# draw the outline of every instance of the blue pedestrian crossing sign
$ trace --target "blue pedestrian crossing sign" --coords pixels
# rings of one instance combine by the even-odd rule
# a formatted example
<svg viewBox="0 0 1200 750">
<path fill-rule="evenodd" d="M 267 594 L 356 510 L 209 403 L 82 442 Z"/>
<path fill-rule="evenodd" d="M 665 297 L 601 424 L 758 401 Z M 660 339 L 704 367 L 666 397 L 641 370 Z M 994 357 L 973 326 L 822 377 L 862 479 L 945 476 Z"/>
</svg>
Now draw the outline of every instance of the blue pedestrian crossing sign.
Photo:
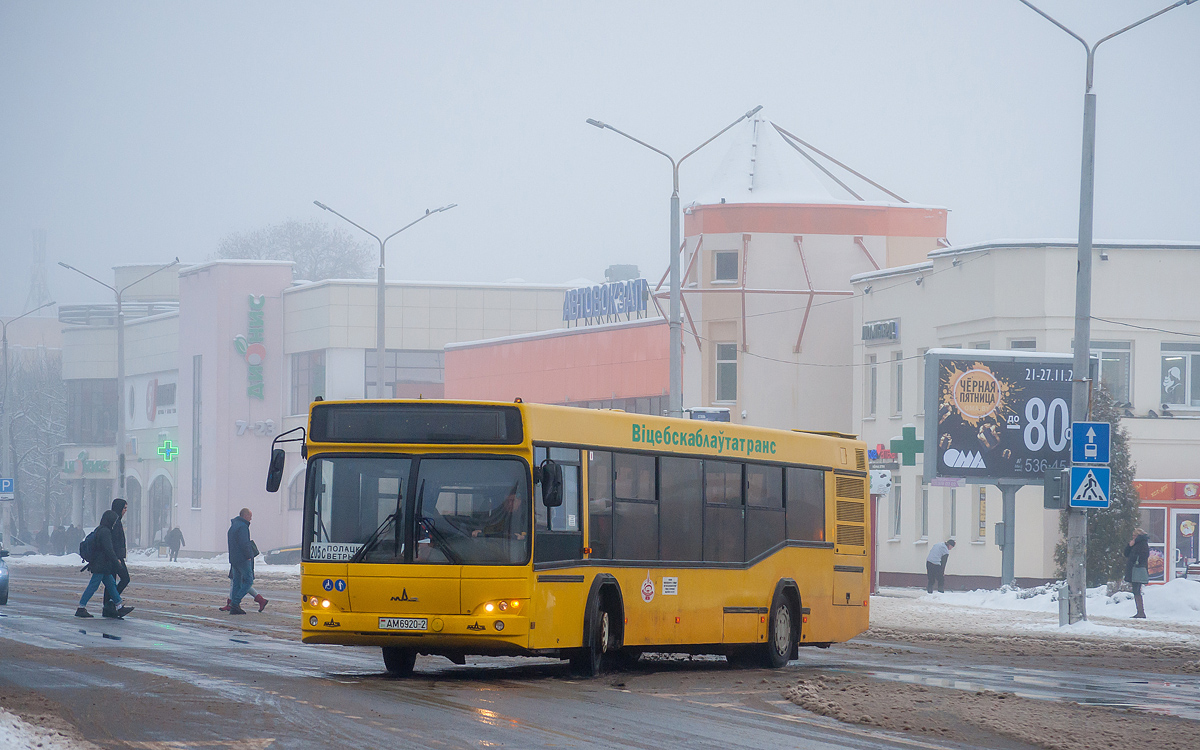
<svg viewBox="0 0 1200 750">
<path fill-rule="evenodd" d="M 1072 427 L 1072 464 L 1108 464 L 1110 460 L 1110 424 L 1105 422 L 1073 422 Z"/>
<path fill-rule="evenodd" d="M 1109 467 L 1091 466 L 1071 466 L 1070 507 L 1081 508 L 1108 508 L 1110 492 L 1110 471 Z"/>
<path fill-rule="evenodd" d="M 14 499 L 14 480 L 11 478 L 0 478 L 0 500 L 6 501 Z"/>
</svg>

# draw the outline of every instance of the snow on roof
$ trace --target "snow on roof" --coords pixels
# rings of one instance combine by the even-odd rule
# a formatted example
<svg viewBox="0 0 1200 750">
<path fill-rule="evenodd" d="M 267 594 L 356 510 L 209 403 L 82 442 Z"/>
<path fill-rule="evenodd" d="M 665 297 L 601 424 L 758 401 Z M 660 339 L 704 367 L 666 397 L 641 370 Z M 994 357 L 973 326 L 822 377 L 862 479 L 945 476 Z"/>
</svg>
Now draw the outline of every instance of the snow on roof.
<svg viewBox="0 0 1200 750">
<path fill-rule="evenodd" d="M 735 127 L 729 134 L 732 142 L 713 179 L 697 196 L 697 202 L 706 205 L 723 203 L 800 203 L 804 204 L 859 203 L 851 198 L 836 198 L 825 184 L 825 178 L 805 159 L 788 145 L 767 119 L 759 115 Z"/>
</svg>

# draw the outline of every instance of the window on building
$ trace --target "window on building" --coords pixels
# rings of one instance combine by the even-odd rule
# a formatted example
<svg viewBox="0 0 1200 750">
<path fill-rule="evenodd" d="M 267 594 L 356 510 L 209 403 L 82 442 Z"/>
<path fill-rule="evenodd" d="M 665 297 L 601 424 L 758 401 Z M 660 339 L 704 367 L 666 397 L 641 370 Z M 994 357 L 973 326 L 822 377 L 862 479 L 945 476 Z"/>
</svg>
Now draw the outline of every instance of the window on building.
<svg viewBox="0 0 1200 750">
<path fill-rule="evenodd" d="M 1149 536 L 1150 557 L 1149 568 L 1149 581 L 1165 581 L 1166 560 L 1167 514 L 1166 508 L 1140 508 L 1139 513 L 1139 525 Z M 1157 556 L 1159 561 L 1152 560 Z"/>
<path fill-rule="evenodd" d="M 1200 344 L 1180 343 L 1162 343 L 1161 348 L 1161 403 L 1173 406 L 1200 407 Z"/>
<path fill-rule="evenodd" d="M 825 541 L 825 505 L 824 472 L 818 469 L 789 468 L 786 471 L 786 531 L 788 539 L 803 541 Z"/>
<path fill-rule="evenodd" d="M 866 371 L 864 379 L 865 389 L 864 404 L 866 405 L 865 416 L 874 418 L 877 413 L 878 373 L 877 355 L 872 354 L 867 356 L 866 367 Z"/>
<path fill-rule="evenodd" d="M 955 489 L 949 489 L 949 496 L 950 516 L 949 525 L 949 537 L 953 538 L 957 536 L 957 494 Z"/>
<path fill-rule="evenodd" d="M 891 539 L 895 540 L 899 540 L 901 536 L 901 526 L 902 490 L 898 480 L 893 486 L 892 491 L 891 514 Z"/>
<path fill-rule="evenodd" d="M 718 251 L 714 253 L 714 273 L 713 280 L 717 282 L 737 282 L 739 273 L 738 262 L 738 257 L 739 253 L 736 251 Z"/>
<path fill-rule="evenodd" d="M 324 398 L 326 381 L 326 358 L 324 350 L 293 354 L 291 358 L 291 414 L 302 414 L 307 413 L 309 406 L 318 397 Z"/>
<path fill-rule="evenodd" d="M 929 491 L 928 487 L 922 487 L 919 525 L 919 539 L 928 539 L 929 533 Z"/>
<path fill-rule="evenodd" d="M 893 376 L 892 392 L 893 415 L 901 415 L 903 412 L 903 361 L 902 352 L 898 351 L 893 352 L 892 374 Z"/>
<path fill-rule="evenodd" d="M 1099 360 L 1099 384 L 1104 387 L 1118 404 L 1131 401 L 1131 342 L 1111 341 L 1091 341 L 1091 354 Z"/>
<path fill-rule="evenodd" d="M 926 375 L 925 360 L 925 356 L 928 349 L 924 348 L 918 350 L 918 357 L 916 361 L 917 373 L 916 381 L 917 395 L 917 408 L 916 412 L 918 416 L 924 414 L 925 406 L 925 381 Z"/>
<path fill-rule="evenodd" d="M 975 538 L 978 540 L 986 540 L 987 536 L 986 494 L 986 488 L 980 485 L 977 489 L 977 498 L 975 504 L 975 516 L 976 520 L 975 529 Z"/>
<path fill-rule="evenodd" d="M 703 556 L 706 561 L 729 562 L 744 562 L 744 508 L 742 500 L 742 465 L 734 462 L 704 461 L 705 487 L 705 519 Z"/>
<path fill-rule="evenodd" d="M 304 506 L 305 470 L 300 470 L 294 474 L 288 485 L 287 498 L 288 496 L 288 510 L 302 510 Z"/>
<path fill-rule="evenodd" d="M 1037 347 L 1036 338 L 1025 338 L 1023 339 L 1012 339 L 1009 344 L 1009 350 L 1036 350 Z"/>
<path fill-rule="evenodd" d="M 983 350 L 987 350 L 991 348 L 990 341 L 979 341 L 975 342 L 971 342 L 969 345 L 969 349 Z"/>
<path fill-rule="evenodd" d="M 72 379 L 65 381 L 68 405 L 67 442 L 79 444 L 114 444 L 116 437 L 117 405 L 118 393 L 115 379 Z"/>
<path fill-rule="evenodd" d="M 201 506 L 202 448 L 202 390 L 203 378 L 202 355 L 194 355 L 192 376 L 193 394 L 191 464 L 192 488 L 191 507 L 198 510 Z"/>
<path fill-rule="evenodd" d="M 440 350 L 387 350 L 384 354 L 384 395 L 396 398 L 442 398 L 444 394 L 444 353 Z M 377 350 L 368 348 L 365 353 L 365 392 L 369 398 L 376 394 L 376 372 Z"/>
<path fill-rule="evenodd" d="M 717 343 L 716 348 L 716 402 L 733 402 L 737 400 L 737 345 L 733 343 Z"/>
</svg>

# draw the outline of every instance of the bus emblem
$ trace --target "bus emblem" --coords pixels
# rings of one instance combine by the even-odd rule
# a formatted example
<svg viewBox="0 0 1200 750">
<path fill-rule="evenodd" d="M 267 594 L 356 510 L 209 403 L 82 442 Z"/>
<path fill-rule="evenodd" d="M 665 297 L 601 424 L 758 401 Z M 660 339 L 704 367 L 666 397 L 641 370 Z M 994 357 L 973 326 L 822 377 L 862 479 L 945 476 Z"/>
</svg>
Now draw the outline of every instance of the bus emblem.
<svg viewBox="0 0 1200 750">
<path fill-rule="evenodd" d="M 485 626 L 481 625 L 479 622 L 475 622 L 475 623 L 466 627 L 466 629 L 473 631 L 481 631 L 485 630 Z"/>
<path fill-rule="evenodd" d="M 655 586 L 653 581 L 650 577 L 650 572 L 647 570 L 647 576 L 641 587 L 641 595 L 645 603 L 648 603 L 652 601 L 655 595 Z"/>
<path fill-rule="evenodd" d="M 400 596 L 395 596 L 391 597 L 391 601 L 396 602 L 416 602 L 420 600 L 416 597 L 409 597 L 405 588 Z"/>
</svg>

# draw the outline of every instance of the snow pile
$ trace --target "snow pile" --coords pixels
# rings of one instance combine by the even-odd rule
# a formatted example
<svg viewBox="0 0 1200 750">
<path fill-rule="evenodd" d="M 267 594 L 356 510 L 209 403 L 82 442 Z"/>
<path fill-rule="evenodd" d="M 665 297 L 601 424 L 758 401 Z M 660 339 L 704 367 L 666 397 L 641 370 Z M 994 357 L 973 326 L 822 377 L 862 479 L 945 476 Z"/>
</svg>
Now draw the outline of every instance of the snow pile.
<svg viewBox="0 0 1200 750">
<path fill-rule="evenodd" d="M 70 738 L 58 731 L 32 725 L 0 708 L 0 750 L 29 750 L 37 747 L 43 750 L 81 750 L 85 748 L 96 748 L 90 743 L 83 743 Z"/>
<path fill-rule="evenodd" d="M 976 608 L 1057 613 L 1059 608 L 1057 584 L 1028 589 L 1006 586 L 996 590 L 980 590 L 923 595 L 922 601 Z M 1164 584 L 1143 587 L 1145 609 L 1148 619 L 1189 624 L 1200 624 L 1200 581 L 1177 579 Z M 1109 597 L 1106 586 L 1098 586 L 1087 590 L 1087 610 L 1089 617 L 1129 618 L 1137 611 L 1131 592 L 1118 592 Z"/>
</svg>

